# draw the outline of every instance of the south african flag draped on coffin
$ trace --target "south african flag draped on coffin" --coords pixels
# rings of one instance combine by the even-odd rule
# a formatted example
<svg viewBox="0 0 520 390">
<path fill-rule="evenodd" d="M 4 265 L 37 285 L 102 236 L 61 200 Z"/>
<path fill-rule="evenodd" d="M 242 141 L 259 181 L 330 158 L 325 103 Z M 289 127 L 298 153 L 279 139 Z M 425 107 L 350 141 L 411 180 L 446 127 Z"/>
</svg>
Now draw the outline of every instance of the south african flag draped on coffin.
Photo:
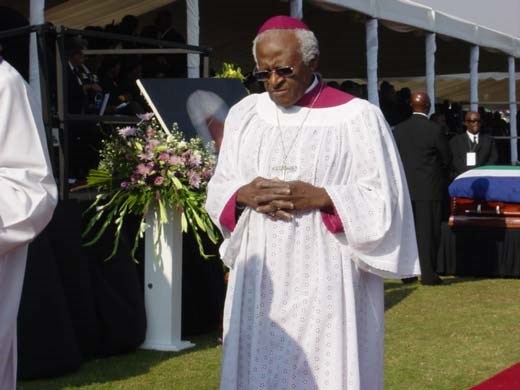
<svg viewBox="0 0 520 390">
<path fill-rule="evenodd" d="M 458 176 L 450 186 L 449 191 L 451 198 L 451 213 L 449 221 L 449 226 L 474 226 L 508 228 L 520 228 L 520 167 L 508 166 L 485 166 L 470 170 Z"/>
<path fill-rule="evenodd" d="M 520 167 L 514 166 L 482 166 L 468 171 L 458 176 L 449 187 L 449 193 L 452 198 L 466 198 L 478 200 L 494 201 L 512 203 L 520 203 Z"/>
</svg>

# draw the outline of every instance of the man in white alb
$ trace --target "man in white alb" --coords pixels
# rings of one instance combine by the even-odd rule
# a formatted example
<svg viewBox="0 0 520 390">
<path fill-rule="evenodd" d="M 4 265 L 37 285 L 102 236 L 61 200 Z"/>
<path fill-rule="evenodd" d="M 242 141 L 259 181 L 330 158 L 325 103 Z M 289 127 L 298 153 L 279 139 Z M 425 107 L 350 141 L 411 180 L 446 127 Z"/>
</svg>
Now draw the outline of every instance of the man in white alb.
<svg viewBox="0 0 520 390">
<path fill-rule="evenodd" d="M 267 389 L 382 390 L 384 318 L 383 277 L 400 278 L 418 275 L 419 268 L 412 213 L 404 176 L 390 130 L 379 109 L 367 102 L 326 86 L 315 74 L 319 53 L 317 39 L 301 20 L 279 15 L 265 22 L 254 41 L 253 50 L 257 66 L 256 78 L 264 82 L 267 93 L 250 95 L 231 108 L 225 123 L 224 137 L 215 174 L 209 183 L 207 209 L 225 237 L 221 250 L 223 260 L 231 269 L 224 316 L 224 336 L 221 390 Z"/>
<path fill-rule="evenodd" d="M 28 243 L 42 230 L 51 218 L 57 199 L 57 192 L 49 162 L 41 115 L 41 110 L 28 86 L 18 72 L 0 56 L 0 217 L 0 390 L 12 390 L 16 389 L 17 359 L 17 316 L 24 276 Z"/>
</svg>

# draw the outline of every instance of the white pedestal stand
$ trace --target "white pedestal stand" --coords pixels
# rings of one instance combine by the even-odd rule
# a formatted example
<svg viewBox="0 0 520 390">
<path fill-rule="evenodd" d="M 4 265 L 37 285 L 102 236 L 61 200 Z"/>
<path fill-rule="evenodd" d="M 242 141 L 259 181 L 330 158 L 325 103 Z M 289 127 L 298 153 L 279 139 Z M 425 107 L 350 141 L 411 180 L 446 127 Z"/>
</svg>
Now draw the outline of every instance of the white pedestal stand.
<svg viewBox="0 0 520 390">
<path fill-rule="evenodd" d="M 158 226 L 158 215 L 155 211 L 148 213 L 147 222 L 150 226 L 145 234 L 145 303 L 147 322 L 147 328 L 145 340 L 141 348 L 164 351 L 178 351 L 195 346 L 190 342 L 181 340 L 182 275 L 182 237 L 180 213 L 175 210 L 169 210 L 169 223 L 163 224 L 157 247 L 154 249 L 154 242 L 157 238 L 159 233 Z"/>
</svg>

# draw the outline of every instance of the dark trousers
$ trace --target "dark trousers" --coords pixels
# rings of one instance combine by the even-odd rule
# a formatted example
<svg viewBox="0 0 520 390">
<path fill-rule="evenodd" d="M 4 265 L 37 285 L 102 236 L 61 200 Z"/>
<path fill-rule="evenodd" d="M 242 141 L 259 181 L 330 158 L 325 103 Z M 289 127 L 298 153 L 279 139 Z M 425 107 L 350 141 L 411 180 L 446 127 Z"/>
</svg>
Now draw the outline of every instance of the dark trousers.
<svg viewBox="0 0 520 390">
<path fill-rule="evenodd" d="M 437 262 L 437 254 L 440 241 L 441 224 L 443 209 L 443 205 L 442 201 L 430 200 L 412 200 L 412 206 L 413 210 L 416 234 L 421 272 L 421 281 L 428 283 L 435 281 L 438 277 L 436 270 Z"/>
</svg>

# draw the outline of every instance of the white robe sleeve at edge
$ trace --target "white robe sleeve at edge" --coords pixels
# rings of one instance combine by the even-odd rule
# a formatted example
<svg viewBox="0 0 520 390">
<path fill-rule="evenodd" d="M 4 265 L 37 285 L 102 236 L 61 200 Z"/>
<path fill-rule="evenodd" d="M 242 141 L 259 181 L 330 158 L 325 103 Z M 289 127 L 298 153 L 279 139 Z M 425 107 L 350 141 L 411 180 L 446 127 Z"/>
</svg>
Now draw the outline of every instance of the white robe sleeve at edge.
<svg viewBox="0 0 520 390">
<path fill-rule="evenodd" d="M 249 95 L 230 109 L 224 125 L 224 134 L 221 146 L 215 173 L 208 184 L 208 193 L 205 207 L 214 223 L 218 226 L 224 237 L 224 241 L 220 249 L 221 258 L 228 267 L 232 268 L 235 259 L 226 254 L 228 246 L 235 248 L 228 253 L 236 253 L 237 246 L 240 246 L 241 239 L 247 224 L 247 220 L 249 216 L 250 210 L 246 209 L 243 213 L 233 232 L 231 232 L 224 226 L 220 223 L 220 217 L 226 204 L 235 192 L 242 186 L 246 184 L 240 177 L 239 156 L 239 149 L 240 135 L 244 125 L 251 116 L 256 104 L 257 95 Z"/>
<path fill-rule="evenodd" d="M 348 153 L 351 154 L 350 162 L 339 182 L 325 187 L 340 217 L 344 227 L 344 232 L 336 235 L 342 244 L 344 252 L 364 270 L 386 278 L 402 278 L 420 274 L 412 210 L 408 190 L 404 173 L 391 132 L 380 110 L 367 102 L 360 113 L 353 116 L 353 120 L 348 121 Z"/>
<path fill-rule="evenodd" d="M 0 259 L 13 250 L 30 241 L 44 228 L 51 218 L 57 199 L 56 187 L 48 159 L 46 143 L 41 116 L 41 110 L 33 96 L 29 87 L 22 78 L 7 62 L 0 62 L 0 111 L 2 115 L 0 120 Z"/>
</svg>

